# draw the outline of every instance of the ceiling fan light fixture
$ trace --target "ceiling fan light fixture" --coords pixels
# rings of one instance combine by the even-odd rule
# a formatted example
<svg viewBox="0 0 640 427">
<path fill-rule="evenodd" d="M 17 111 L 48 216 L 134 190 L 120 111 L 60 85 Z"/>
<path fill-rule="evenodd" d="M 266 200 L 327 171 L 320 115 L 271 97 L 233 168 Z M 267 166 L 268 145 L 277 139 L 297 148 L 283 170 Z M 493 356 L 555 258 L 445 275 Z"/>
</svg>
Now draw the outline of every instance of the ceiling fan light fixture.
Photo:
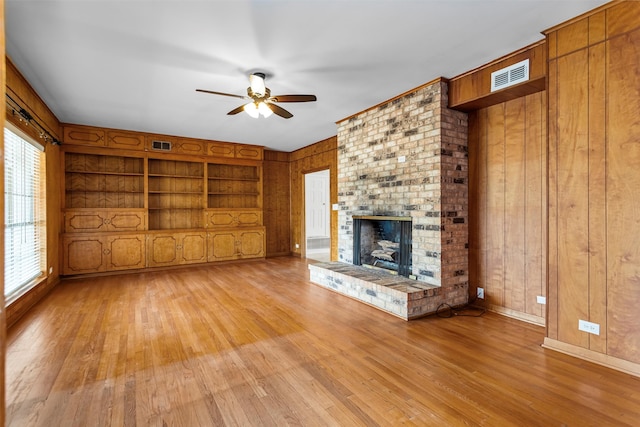
<svg viewBox="0 0 640 427">
<path fill-rule="evenodd" d="M 258 118 L 260 114 L 258 107 L 255 102 L 250 102 L 243 107 L 245 112 L 253 118 Z"/>
<path fill-rule="evenodd" d="M 262 73 L 254 73 L 249 76 L 250 84 L 251 89 L 254 94 L 261 97 L 265 95 L 266 91 L 266 88 L 264 80 L 266 75 Z"/>
<path fill-rule="evenodd" d="M 273 112 L 265 102 L 260 102 L 258 105 L 258 110 L 261 115 L 266 118 L 270 117 L 273 113 Z"/>
<path fill-rule="evenodd" d="M 239 95 L 202 89 L 197 89 L 195 91 L 250 100 L 247 104 L 241 105 L 228 112 L 227 115 L 235 115 L 244 111 L 253 118 L 259 118 L 261 114 L 263 117 L 267 118 L 274 114 L 285 119 L 293 117 L 291 113 L 277 104 L 280 102 L 286 103 L 297 102 L 309 102 L 318 100 L 315 95 L 285 95 L 271 96 L 271 90 L 265 86 L 265 74 L 259 72 L 249 75 L 250 85 L 247 89 L 247 96 Z"/>
</svg>

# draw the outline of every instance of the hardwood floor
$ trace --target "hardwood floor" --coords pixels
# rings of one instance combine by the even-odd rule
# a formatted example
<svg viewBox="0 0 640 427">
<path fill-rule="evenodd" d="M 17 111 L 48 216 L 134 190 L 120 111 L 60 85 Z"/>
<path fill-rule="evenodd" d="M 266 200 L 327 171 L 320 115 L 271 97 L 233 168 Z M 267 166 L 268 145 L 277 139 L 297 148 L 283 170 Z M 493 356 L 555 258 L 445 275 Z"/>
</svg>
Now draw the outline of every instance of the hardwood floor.
<svg viewBox="0 0 640 427">
<path fill-rule="evenodd" d="M 432 317 L 406 322 L 308 282 L 307 262 L 297 258 L 278 258 L 255 262 L 65 281 L 7 333 L 7 426 L 232 426 L 333 425 L 506 426 L 612 426 L 637 425 L 640 418 L 640 379 L 539 347 L 545 334 L 543 328 L 489 313 L 481 317 Z"/>
</svg>

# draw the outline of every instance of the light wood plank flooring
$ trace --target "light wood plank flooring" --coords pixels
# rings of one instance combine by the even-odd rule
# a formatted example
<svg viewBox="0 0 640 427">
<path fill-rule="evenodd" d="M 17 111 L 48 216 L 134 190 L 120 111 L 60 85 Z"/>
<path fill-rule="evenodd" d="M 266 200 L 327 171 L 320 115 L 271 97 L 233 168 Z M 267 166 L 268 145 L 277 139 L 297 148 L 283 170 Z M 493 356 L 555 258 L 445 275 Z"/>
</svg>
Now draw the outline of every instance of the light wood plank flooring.
<svg viewBox="0 0 640 427">
<path fill-rule="evenodd" d="M 545 332 L 542 328 L 490 313 L 480 317 L 427 318 L 406 322 L 308 282 L 307 262 L 296 258 L 277 258 L 254 262 L 65 281 L 8 332 L 7 369 L 7 426 L 16 426 L 374 426 L 379 425 L 458 426 L 631 426 L 640 423 L 640 379 L 540 347 Z"/>
</svg>

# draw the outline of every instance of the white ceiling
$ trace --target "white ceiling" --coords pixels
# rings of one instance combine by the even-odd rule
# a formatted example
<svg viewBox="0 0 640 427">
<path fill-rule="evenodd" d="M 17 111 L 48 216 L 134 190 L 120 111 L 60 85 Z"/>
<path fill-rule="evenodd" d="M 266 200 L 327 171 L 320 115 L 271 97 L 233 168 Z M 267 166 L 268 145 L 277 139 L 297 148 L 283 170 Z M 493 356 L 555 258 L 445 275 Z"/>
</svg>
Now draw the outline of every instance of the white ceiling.
<svg viewBox="0 0 640 427">
<path fill-rule="evenodd" d="M 263 145 L 271 149 L 291 151 L 337 134 L 335 122 L 441 76 L 453 77 L 542 39 L 541 31 L 603 4 L 604 0 L 192 0 L 5 0 L 6 38 L 7 53 L 48 106 L 62 122 Z M 195 92 L 196 88 L 245 95 L 249 72 L 264 71 L 272 94 L 316 94 L 318 102 L 280 104 L 295 116 L 287 120 L 277 117 L 254 119 L 243 113 L 228 117 L 227 112 L 242 104 L 243 100 Z"/>
</svg>

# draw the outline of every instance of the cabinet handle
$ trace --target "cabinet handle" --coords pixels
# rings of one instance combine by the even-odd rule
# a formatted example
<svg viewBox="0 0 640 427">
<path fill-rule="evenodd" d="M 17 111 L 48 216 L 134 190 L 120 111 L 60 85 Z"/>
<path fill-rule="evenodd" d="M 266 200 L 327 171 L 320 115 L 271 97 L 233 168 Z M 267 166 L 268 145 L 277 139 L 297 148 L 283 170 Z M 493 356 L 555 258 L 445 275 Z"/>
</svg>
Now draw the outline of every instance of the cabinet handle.
<svg viewBox="0 0 640 427">
<path fill-rule="evenodd" d="M 103 252 L 104 255 L 106 255 L 110 254 L 111 251 L 108 249 L 104 249 Z"/>
<path fill-rule="evenodd" d="M 104 222 L 104 224 L 110 224 L 111 220 L 110 222 L 110 219 L 105 219 Z"/>
<path fill-rule="evenodd" d="M 181 245 L 176 245 L 176 248 L 177 250 L 181 250 L 183 246 Z"/>
</svg>

